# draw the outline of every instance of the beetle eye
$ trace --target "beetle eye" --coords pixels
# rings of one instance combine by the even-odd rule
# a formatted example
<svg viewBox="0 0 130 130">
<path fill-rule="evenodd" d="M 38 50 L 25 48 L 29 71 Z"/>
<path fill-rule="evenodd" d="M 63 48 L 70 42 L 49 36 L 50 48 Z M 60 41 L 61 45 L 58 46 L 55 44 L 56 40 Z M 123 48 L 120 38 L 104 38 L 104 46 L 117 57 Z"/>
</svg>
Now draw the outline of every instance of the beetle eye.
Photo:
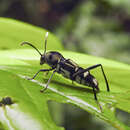
<svg viewBox="0 0 130 130">
<path fill-rule="evenodd" d="M 44 64 L 45 62 L 45 57 L 43 56 L 41 56 L 40 61 L 40 65 Z"/>
</svg>

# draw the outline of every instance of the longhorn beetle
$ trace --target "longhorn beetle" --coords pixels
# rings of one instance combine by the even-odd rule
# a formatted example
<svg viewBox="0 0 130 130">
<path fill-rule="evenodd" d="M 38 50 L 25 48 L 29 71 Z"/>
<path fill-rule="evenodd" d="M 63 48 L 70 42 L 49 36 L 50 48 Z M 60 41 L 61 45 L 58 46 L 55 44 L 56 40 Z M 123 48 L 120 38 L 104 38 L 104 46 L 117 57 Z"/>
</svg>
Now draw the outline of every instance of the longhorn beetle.
<svg viewBox="0 0 130 130">
<path fill-rule="evenodd" d="M 90 70 L 94 69 L 98 67 L 101 67 L 102 74 L 103 74 L 107 89 L 107 91 L 110 91 L 107 79 L 102 66 L 101 64 L 97 64 L 89 67 L 85 69 L 79 66 L 70 59 L 65 59 L 59 52 L 53 51 L 46 52 L 47 41 L 48 33 L 48 31 L 45 36 L 45 49 L 43 55 L 34 45 L 30 44 L 32 43 L 24 42 L 20 44 L 22 45 L 26 44 L 32 47 L 39 53 L 41 57 L 40 58 L 40 65 L 43 65 L 45 63 L 47 64 L 52 68 L 48 69 L 41 69 L 31 78 L 29 80 L 33 79 L 37 76 L 39 72 L 48 72 L 53 70 L 53 72 L 46 85 L 47 86 L 39 91 L 44 92 L 47 88 L 53 76 L 56 72 L 69 79 L 73 81 L 71 82 L 75 81 L 80 84 L 82 84 L 93 88 L 93 91 L 95 100 L 97 100 L 96 91 L 96 90 L 99 91 L 98 82 L 93 75 L 90 74 Z"/>
</svg>

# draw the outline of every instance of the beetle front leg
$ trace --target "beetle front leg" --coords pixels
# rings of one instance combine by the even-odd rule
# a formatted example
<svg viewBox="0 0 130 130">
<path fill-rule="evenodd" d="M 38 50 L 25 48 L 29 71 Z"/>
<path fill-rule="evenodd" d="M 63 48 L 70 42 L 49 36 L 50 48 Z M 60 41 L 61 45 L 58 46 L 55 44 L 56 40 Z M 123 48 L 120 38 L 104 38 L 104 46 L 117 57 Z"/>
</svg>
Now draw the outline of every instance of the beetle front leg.
<svg viewBox="0 0 130 130">
<path fill-rule="evenodd" d="M 53 76 L 56 71 L 55 69 L 52 74 L 47 83 L 45 88 L 41 89 L 40 92 L 44 92 L 47 88 Z"/>
<path fill-rule="evenodd" d="M 42 69 L 37 72 L 32 78 L 28 78 L 28 80 L 31 80 L 35 78 L 39 73 L 40 72 L 45 72 L 53 70 L 53 68 L 49 69 Z"/>
</svg>

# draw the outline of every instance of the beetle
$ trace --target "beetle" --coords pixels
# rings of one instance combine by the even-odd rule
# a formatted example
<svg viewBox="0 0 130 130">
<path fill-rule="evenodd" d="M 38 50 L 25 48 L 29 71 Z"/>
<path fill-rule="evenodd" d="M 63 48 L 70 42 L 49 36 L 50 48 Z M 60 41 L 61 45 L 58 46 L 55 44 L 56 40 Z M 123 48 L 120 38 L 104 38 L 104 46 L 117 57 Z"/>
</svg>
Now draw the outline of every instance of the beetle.
<svg viewBox="0 0 130 130">
<path fill-rule="evenodd" d="M 39 72 L 46 72 L 53 71 L 53 72 L 48 81 L 45 88 L 44 88 L 39 91 L 44 92 L 46 90 L 53 76 L 56 72 L 60 74 L 66 78 L 67 78 L 80 84 L 87 86 L 92 87 L 94 95 L 95 100 L 97 100 L 96 91 L 99 91 L 98 82 L 94 76 L 90 73 L 90 70 L 94 69 L 98 67 L 100 67 L 106 84 L 107 90 L 107 91 L 111 91 L 110 90 L 109 86 L 108 81 L 104 72 L 103 66 L 101 64 L 97 64 L 89 67 L 85 69 L 79 66 L 74 62 L 70 59 L 67 59 L 63 57 L 60 53 L 56 51 L 52 51 L 46 52 L 47 43 L 48 33 L 48 31 L 45 36 L 45 49 L 43 55 L 35 46 L 28 42 L 24 42 L 20 44 L 23 45 L 27 44 L 36 50 L 40 55 L 40 65 L 47 64 L 52 68 L 48 69 L 41 69 L 31 78 L 29 80 L 33 79 L 37 76 Z"/>
</svg>

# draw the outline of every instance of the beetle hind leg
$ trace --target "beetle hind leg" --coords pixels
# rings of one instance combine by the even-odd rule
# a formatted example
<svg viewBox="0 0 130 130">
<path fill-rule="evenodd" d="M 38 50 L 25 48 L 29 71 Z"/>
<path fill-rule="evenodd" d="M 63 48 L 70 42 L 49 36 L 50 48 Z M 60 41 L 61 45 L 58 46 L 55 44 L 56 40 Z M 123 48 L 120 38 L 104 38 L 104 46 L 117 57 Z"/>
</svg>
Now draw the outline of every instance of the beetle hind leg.
<svg viewBox="0 0 130 130">
<path fill-rule="evenodd" d="M 102 113 L 102 107 L 98 101 L 95 89 L 95 87 L 91 87 L 93 88 L 94 98 L 101 111 Z"/>
</svg>

